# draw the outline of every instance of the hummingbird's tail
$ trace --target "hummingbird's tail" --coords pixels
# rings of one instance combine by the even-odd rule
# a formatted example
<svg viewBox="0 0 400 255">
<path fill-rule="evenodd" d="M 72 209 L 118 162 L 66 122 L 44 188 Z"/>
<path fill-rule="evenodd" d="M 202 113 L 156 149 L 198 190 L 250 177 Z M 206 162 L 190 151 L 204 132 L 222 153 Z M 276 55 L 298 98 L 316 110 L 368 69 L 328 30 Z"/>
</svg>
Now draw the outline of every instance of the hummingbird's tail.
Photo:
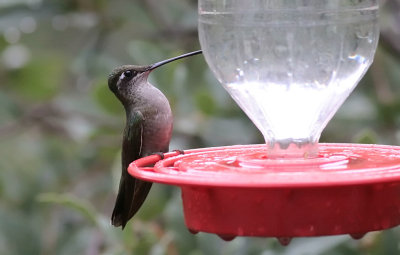
<svg viewBox="0 0 400 255">
<path fill-rule="evenodd" d="M 133 178 L 133 177 L 128 174 L 127 173 L 120 181 L 119 189 L 116 201 L 112 215 L 111 220 L 112 225 L 116 227 L 122 226 L 123 230 L 128 221 L 134 216 L 141 206 L 146 198 L 150 190 L 152 183 Z"/>
</svg>

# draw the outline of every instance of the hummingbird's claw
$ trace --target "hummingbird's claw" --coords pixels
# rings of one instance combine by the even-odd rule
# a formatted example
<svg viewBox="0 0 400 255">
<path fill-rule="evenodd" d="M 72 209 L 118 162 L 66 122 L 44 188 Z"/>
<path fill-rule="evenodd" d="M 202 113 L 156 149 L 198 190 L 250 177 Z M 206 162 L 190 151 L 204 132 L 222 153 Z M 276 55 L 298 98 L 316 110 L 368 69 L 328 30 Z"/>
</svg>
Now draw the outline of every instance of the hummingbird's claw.
<svg viewBox="0 0 400 255">
<path fill-rule="evenodd" d="M 165 153 L 161 152 L 156 152 L 151 155 L 157 155 L 160 157 L 160 161 L 161 160 L 165 159 Z M 173 150 L 174 153 L 175 151 L 178 155 L 182 155 L 185 154 L 184 150 Z"/>
<path fill-rule="evenodd" d="M 179 154 L 177 155 L 181 155 L 185 154 L 184 150 L 172 150 L 177 153 Z"/>
<path fill-rule="evenodd" d="M 165 158 L 165 154 L 162 152 L 156 152 L 151 155 L 157 155 L 161 158 L 159 159 L 162 160 Z"/>
</svg>

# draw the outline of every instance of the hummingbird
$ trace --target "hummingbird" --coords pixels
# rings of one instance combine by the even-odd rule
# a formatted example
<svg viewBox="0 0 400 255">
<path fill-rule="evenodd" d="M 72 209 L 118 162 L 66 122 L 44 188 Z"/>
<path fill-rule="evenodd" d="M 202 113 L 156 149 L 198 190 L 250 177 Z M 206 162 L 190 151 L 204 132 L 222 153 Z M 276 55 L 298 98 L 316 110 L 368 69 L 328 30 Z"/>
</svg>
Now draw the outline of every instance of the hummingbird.
<svg viewBox="0 0 400 255">
<path fill-rule="evenodd" d="M 173 126 L 173 117 L 169 102 L 162 92 L 148 82 L 148 76 L 155 69 L 163 65 L 179 59 L 203 53 L 199 50 L 145 66 L 129 65 L 125 65 L 115 68 L 110 74 L 108 78 L 108 86 L 122 104 L 126 113 L 126 122 L 123 134 L 121 162 L 122 160 L 122 173 L 119 185 L 119 189 L 111 219 L 112 226 L 124 228 L 128 221 L 132 218 L 142 205 L 146 198 L 153 183 L 137 179 L 128 174 L 127 169 L 130 163 L 135 160 L 152 154 L 168 152 Z"/>
</svg>

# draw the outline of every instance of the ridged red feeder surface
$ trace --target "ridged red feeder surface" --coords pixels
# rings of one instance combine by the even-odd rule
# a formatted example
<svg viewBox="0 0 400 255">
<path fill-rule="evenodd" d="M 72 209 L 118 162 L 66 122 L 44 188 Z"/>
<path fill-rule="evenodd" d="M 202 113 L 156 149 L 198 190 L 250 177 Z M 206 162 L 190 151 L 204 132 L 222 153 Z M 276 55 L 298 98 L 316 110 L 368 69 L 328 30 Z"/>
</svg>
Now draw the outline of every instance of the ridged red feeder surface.
<svg viewBox="0 0 400 255">
<path fill-rule="evenodd" d="M 236 236 L 265 236 L 287 238 L 293 237 L 349 234 L 356 238 L 370 231 L 386 229 L 400 224 L 400 146 L 348 144 L 319 144 L 319 157 L 312 159 L 268 159 L 266 145 L 248 145 L 189 150 L 182 155 L 176 152 L 166 154 L 165 160 L 160 160 L 159 155 L 154 155 L 137 160 L 130 165 L 128 170 L 131 175 L 148 181 L 181 186 L 186 226 L 193 232 L 203 231 L 217 234 L 228 241 Z"/>
</svg>

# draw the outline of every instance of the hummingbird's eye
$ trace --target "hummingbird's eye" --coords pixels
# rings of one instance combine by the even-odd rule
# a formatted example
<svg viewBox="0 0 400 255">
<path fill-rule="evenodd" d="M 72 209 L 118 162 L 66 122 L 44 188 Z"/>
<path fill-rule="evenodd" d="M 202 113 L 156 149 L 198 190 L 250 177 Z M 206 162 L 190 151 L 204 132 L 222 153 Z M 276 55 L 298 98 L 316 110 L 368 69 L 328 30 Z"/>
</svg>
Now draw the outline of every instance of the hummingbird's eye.
<svg viewBox="0 0 400 255">
<path fill-rule="evenodd" d="M 133 76 L 133 72 L 129 70 L 128 70 L 124 72 L 124 76 L 128 78 L 131 78 Z"/>
<path fill-rule="evenodd" d="M 129 80 L 133 77 L 137 75 L 137 72 L 133 70 L 127 70 L 125 71 L 120 75 L 119 80 Z"/>
</svg>

